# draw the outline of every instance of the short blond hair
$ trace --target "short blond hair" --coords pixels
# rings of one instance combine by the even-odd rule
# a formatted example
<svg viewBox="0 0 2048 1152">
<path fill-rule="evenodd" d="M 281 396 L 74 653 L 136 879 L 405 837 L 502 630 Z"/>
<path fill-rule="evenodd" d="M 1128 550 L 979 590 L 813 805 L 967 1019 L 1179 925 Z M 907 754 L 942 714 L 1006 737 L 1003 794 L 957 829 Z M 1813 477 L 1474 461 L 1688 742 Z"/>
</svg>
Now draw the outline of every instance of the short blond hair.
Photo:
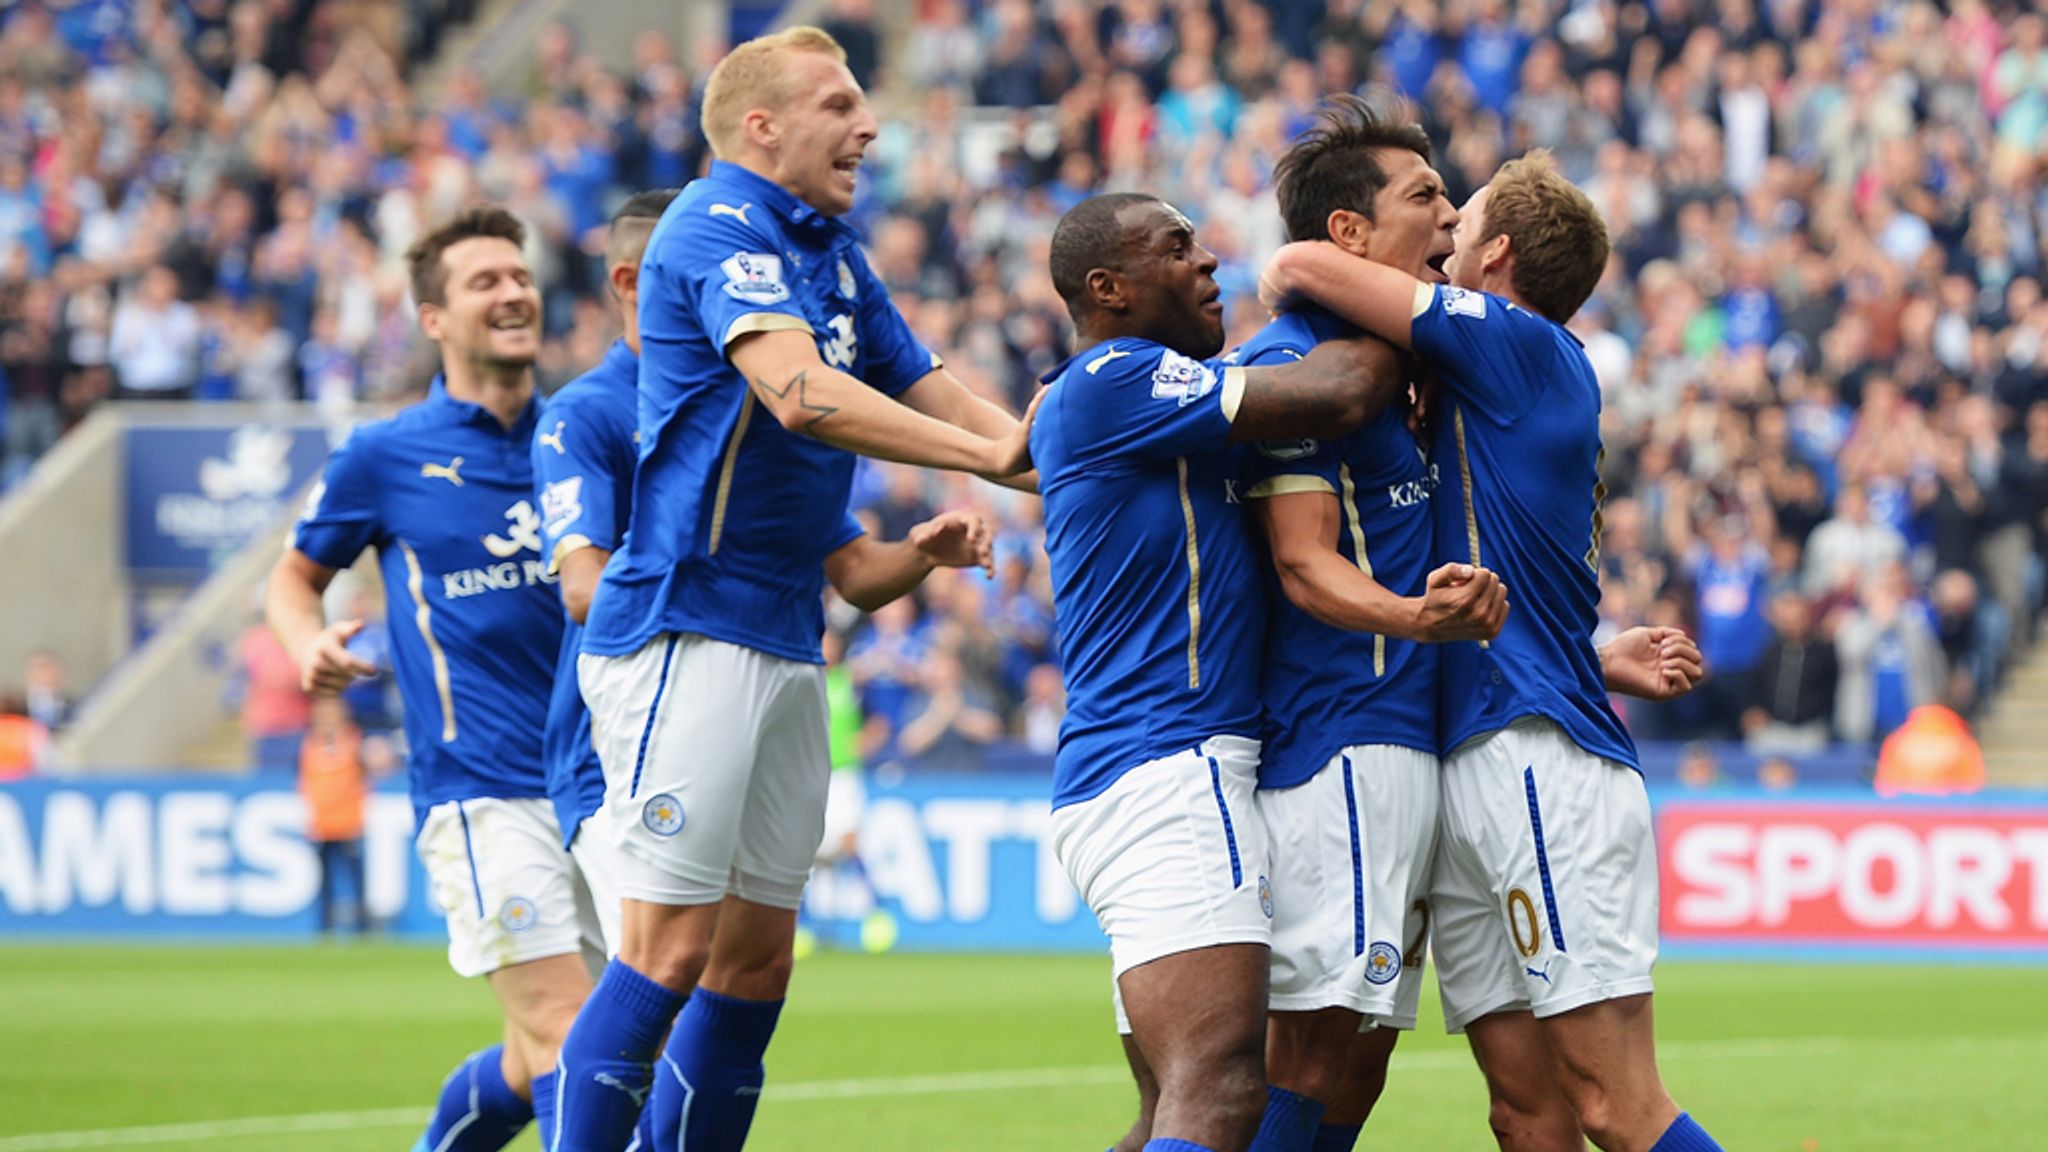
<svg viewBox="0 0 2048 1152">
<path fill-rule="evenodd" d="M 794 96 L 781 57 L 792 52 L 813 52 L 825 54 L 844 64 L 847 53 L 831 34 L 815 26 L 799 25 L 745 42 L 732 49 L 715 67 L 706 82 L 700 124 L 715 156 L 727 159 L 737 154 L 742 142 L 744 117 L 755 108 L 781 109 Z"/>
<path fill-rule="evenodd" d="M 1606 268 L 1610 250 L 1609 236 L 1601 215 L 1588 196 L 1560 173 L 1550 152 L 1539 148 L 1502 166 L 1489 185 L 1481 245 L 1503 234 L 1510 236 L 1514 265 L 1511 285 L 1522 300 L 1555 323 L 1566 323 L 1593 292 Z"/>
</svg>

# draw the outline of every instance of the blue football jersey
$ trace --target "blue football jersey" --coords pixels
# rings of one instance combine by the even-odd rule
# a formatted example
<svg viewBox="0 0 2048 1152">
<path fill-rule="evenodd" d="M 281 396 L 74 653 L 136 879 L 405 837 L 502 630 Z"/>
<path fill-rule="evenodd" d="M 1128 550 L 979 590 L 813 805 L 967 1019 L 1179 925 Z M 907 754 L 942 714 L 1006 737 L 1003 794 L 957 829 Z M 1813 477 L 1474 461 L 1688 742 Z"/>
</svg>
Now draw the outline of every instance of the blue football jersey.
<svg viewBox="0 0 2048 1152">
<path fill-rule="evenodd" d="M 295 532 L 294 547 L 319 564 L 344 569 L 365 549 L 375 547 L 386 592 L 393 657 L 410 751 L 410 789 L 417 817 L 436 804 L 476 798 L 537 798 L 547 796 L 540 736 L 561 639 L 563 617 L 542 547 L 530 452 L 538 405 L 531 405 L 510 430 L 482 406 L 452 399 L 437 376 L 428 398 L 387 420 L 360 427 L 330 456 L 323 479 Z"/>
<path fill-rule="evenodd" d="M 1217 361 L 1198 362 L 1146 340 L 1116 339 L 1082 352 L 1058 369 L 1029 436 L 1045 508 L 1046 538 L 1068 697 L 1055 760 L 1054 808 L 1098 796 L 1130 769 L 1223 734 L 1257 739 L 1260 728 L 1259 680 L 1265 608 L 1262 567 L 1234 494 L 1237 452 L 1228 439 L 1240 384 L 1234 369 Z"/>
<path fill-rule="evenodd" d="M 1444 557 L 1486 566 L 1501 575 L 1512 607 L 1502 634 L 1488 645 L 1464 642 L 1444 646 L 1440 726 L 1443 752 L 1525 716 L 1544 716 L 1558 723 L 1584 751 L 1639 768 L 1634 744 L 1609 704 L 1593 637 L 1598 601 L 1601 482 L 1600 392 L 1585 351 L 1567 330 L 1500 297 L 1439 285 L 1428 308 L 1412 322 L 1413 348 L 1436 372 L 1443 389 L 1433 431 L 1433 451 L 1442 484 L 1434 499 L 1437 548 Z"/>
<path fill-rule="evenodd" d="M 1346 746 L 1389 743 L 1436 754 L 1438 658 L 1435 645 L 1336 628 L 1319 621 L 1287 599 L 1275 579 L 1263 674 L 1267 726 L 1259 773 L 1261 788 L 1289 788 L 1305 782 Z M 1299 492 L 1327 492 L 1339 501 L 1342 519 L 1338 543 L 1341 556 L 1398 596 L 1422 595 L 1434 556 L 1429 504 L 1435 481 L 1431 465 L 1407 423 L 1407 405 L 1393 405 L 1367 424 L 1341 439 L 1277 441 L 1255 445 L 1243 455 L 1243 489 L 1248 500 Z M 1356 330 L 1319 308 L 1282 313 L 1227 359 L 1248 366 L 1288 363 L 1302 358 L 1320 341 L 1354 335 Z"/>
<path fill-rule="evenodd" d="M 549 571 L 558 575 L 562 557 L 583 546 L 616 552 L 626 532 L 637 452 L 635 446 L 638 359 L 623 341 L 618 341 L 599 365 L 554 393 L 541 415 L 531 450 L 542 524 L 542 545 Z M 564 614 L 563 634 L 543 739 L 548 788 L 567 845 L 582 822 L 602 805 L 606 783 L 591 738 L 589 715 L 581 694 L 576 665 L 583 628 Z"/>
<path fill-rule="evenodd" d="M 868 266 L 851 227 L 821 215 L 779 186 L 738 166 L 716 161 L 709 176 L 692 183 L 673 201 L 651 235 L 640 273 L 639 461 L 634 484 L 632 531 L 608 566 L 586 623 L 583 649 L 602 656 L 632 653 L 663 632 L 688 631 L 792 660 L 821 663 L 823 558 L 855 536 L 846 510 L 854 469 L 853 454 L 783 429 L 725 357 L 735 339 L 780 329 L 811 333 L 826 365 L 861 378 L 886 395 L 898 395 L 938 366 L 938 359 L 917 341 Z"/>
</svg>

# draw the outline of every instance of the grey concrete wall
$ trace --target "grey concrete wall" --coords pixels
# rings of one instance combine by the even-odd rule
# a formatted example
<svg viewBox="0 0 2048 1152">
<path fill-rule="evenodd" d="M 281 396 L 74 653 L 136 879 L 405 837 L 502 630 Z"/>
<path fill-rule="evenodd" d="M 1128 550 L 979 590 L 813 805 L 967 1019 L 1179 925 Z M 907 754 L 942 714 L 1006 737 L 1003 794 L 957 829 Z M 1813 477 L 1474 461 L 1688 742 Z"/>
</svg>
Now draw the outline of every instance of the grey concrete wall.
<svg viewBox="0 0 2048 1152">
<path fill-rule="evenodd" d="M 129 588 L 122 557 L 123 419 L 114 406 L 104 406 L 48 453 L 27 479 L 0 504 L 0 686 L 18 687 L 28 653 L 40 647 L 55 651 L 66 663 L 73 688 L 99 678 L 123 653 L 129 634 Z"/>
</svg>

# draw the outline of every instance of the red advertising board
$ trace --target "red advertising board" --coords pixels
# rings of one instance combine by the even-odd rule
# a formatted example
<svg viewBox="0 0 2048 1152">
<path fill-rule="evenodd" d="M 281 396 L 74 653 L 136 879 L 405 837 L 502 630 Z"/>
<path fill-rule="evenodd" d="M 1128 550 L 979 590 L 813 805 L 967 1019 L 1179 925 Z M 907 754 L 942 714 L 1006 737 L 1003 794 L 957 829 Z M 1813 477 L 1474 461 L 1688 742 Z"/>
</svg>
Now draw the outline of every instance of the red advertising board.
<svg viewBox="0 0 2048 1152">
<path fill-rule="evenodd" d="M 1674 799 L 1658 807 L 1662 934 L 1671 943 L 1934 949 L 2048 951 L 2048 805 L 2008 806 L 1902 801 L 1782 802 L 1702 802 Z"/>
</svg>

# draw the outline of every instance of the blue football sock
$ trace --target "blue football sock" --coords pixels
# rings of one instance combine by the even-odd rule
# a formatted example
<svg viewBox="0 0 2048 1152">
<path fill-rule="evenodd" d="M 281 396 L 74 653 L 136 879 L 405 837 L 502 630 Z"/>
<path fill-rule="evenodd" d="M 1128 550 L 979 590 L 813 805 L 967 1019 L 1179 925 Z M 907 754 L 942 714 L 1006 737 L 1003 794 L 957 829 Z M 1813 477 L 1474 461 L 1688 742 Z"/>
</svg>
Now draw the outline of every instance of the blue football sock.
<svg viewBox="0 0 2048 1152">
<path fill-rule="evenodd" d="M 1325 1109 L 1324 1105 L 1312 1099 L 1278 1087 L 1269 1087 L 1267 1104 L 1249 1152 L 1312 1152 L 1318 1127 Z"/>
<path fill-rule="evenodd" d="M 585 1002 L 564 1041 L 558 1059 L 557 1113 L 553 1130 L 553 1152 L 619 1152 L 628 1146 L 648 1095 L 662 1042 L 685 999 L 616 959 L 611 960 Z"/>
<path fill-rule="evenodd" d="M 1722 1147 L 1686 1113 L 1681 1113 L 1652 1147 L 1650 1152 L 1723 1152 Z"/>
<path fill-rule="evenodd" d="M 762 1061 L 784 1001 L 746 1001 L 699 988 L 688 998 L 664 1050 L 649 1103 L 655 1152 L 739 1152 L 751 1124 L 766 1076 Z M 687 1131 L 681 1126 L 687 1115 Z"/>
<path fill-rule="evenodd" d="M 1148 1141 L 1143 1147 L 1142 1152 L 1215 1152 L 1206 1146 L 1189 1141 L 1167 1138 L 1157 1138 Z"/>
<path fill-rule="evenodd" d="M 534 1078 L 531 1085 L 533 1117 L 542 1152 L 555 1152 L 556 1144 L 556 1095 L 558 1072 L 552 1070 L 546 1074 Z"/>
<path fill-rule="evenodd" d="M 1362 1130 L 1363 1125 L 1343 1125 L 1324 1123 L 1317 1130 L 1312 1152 L 1353 1152 Z"/>
<path fill-rule="evenodd" d="M 531 1104 L 514 1093 L 504 1079 L 502 1070 L 503 1046 L 496 1045 L 468 1056 L 445 1081 L 433 1117 L 415 1147 L 415 1152 L 496 1152 L 512 1141 L 534 1116 Z"/>
</svg>

